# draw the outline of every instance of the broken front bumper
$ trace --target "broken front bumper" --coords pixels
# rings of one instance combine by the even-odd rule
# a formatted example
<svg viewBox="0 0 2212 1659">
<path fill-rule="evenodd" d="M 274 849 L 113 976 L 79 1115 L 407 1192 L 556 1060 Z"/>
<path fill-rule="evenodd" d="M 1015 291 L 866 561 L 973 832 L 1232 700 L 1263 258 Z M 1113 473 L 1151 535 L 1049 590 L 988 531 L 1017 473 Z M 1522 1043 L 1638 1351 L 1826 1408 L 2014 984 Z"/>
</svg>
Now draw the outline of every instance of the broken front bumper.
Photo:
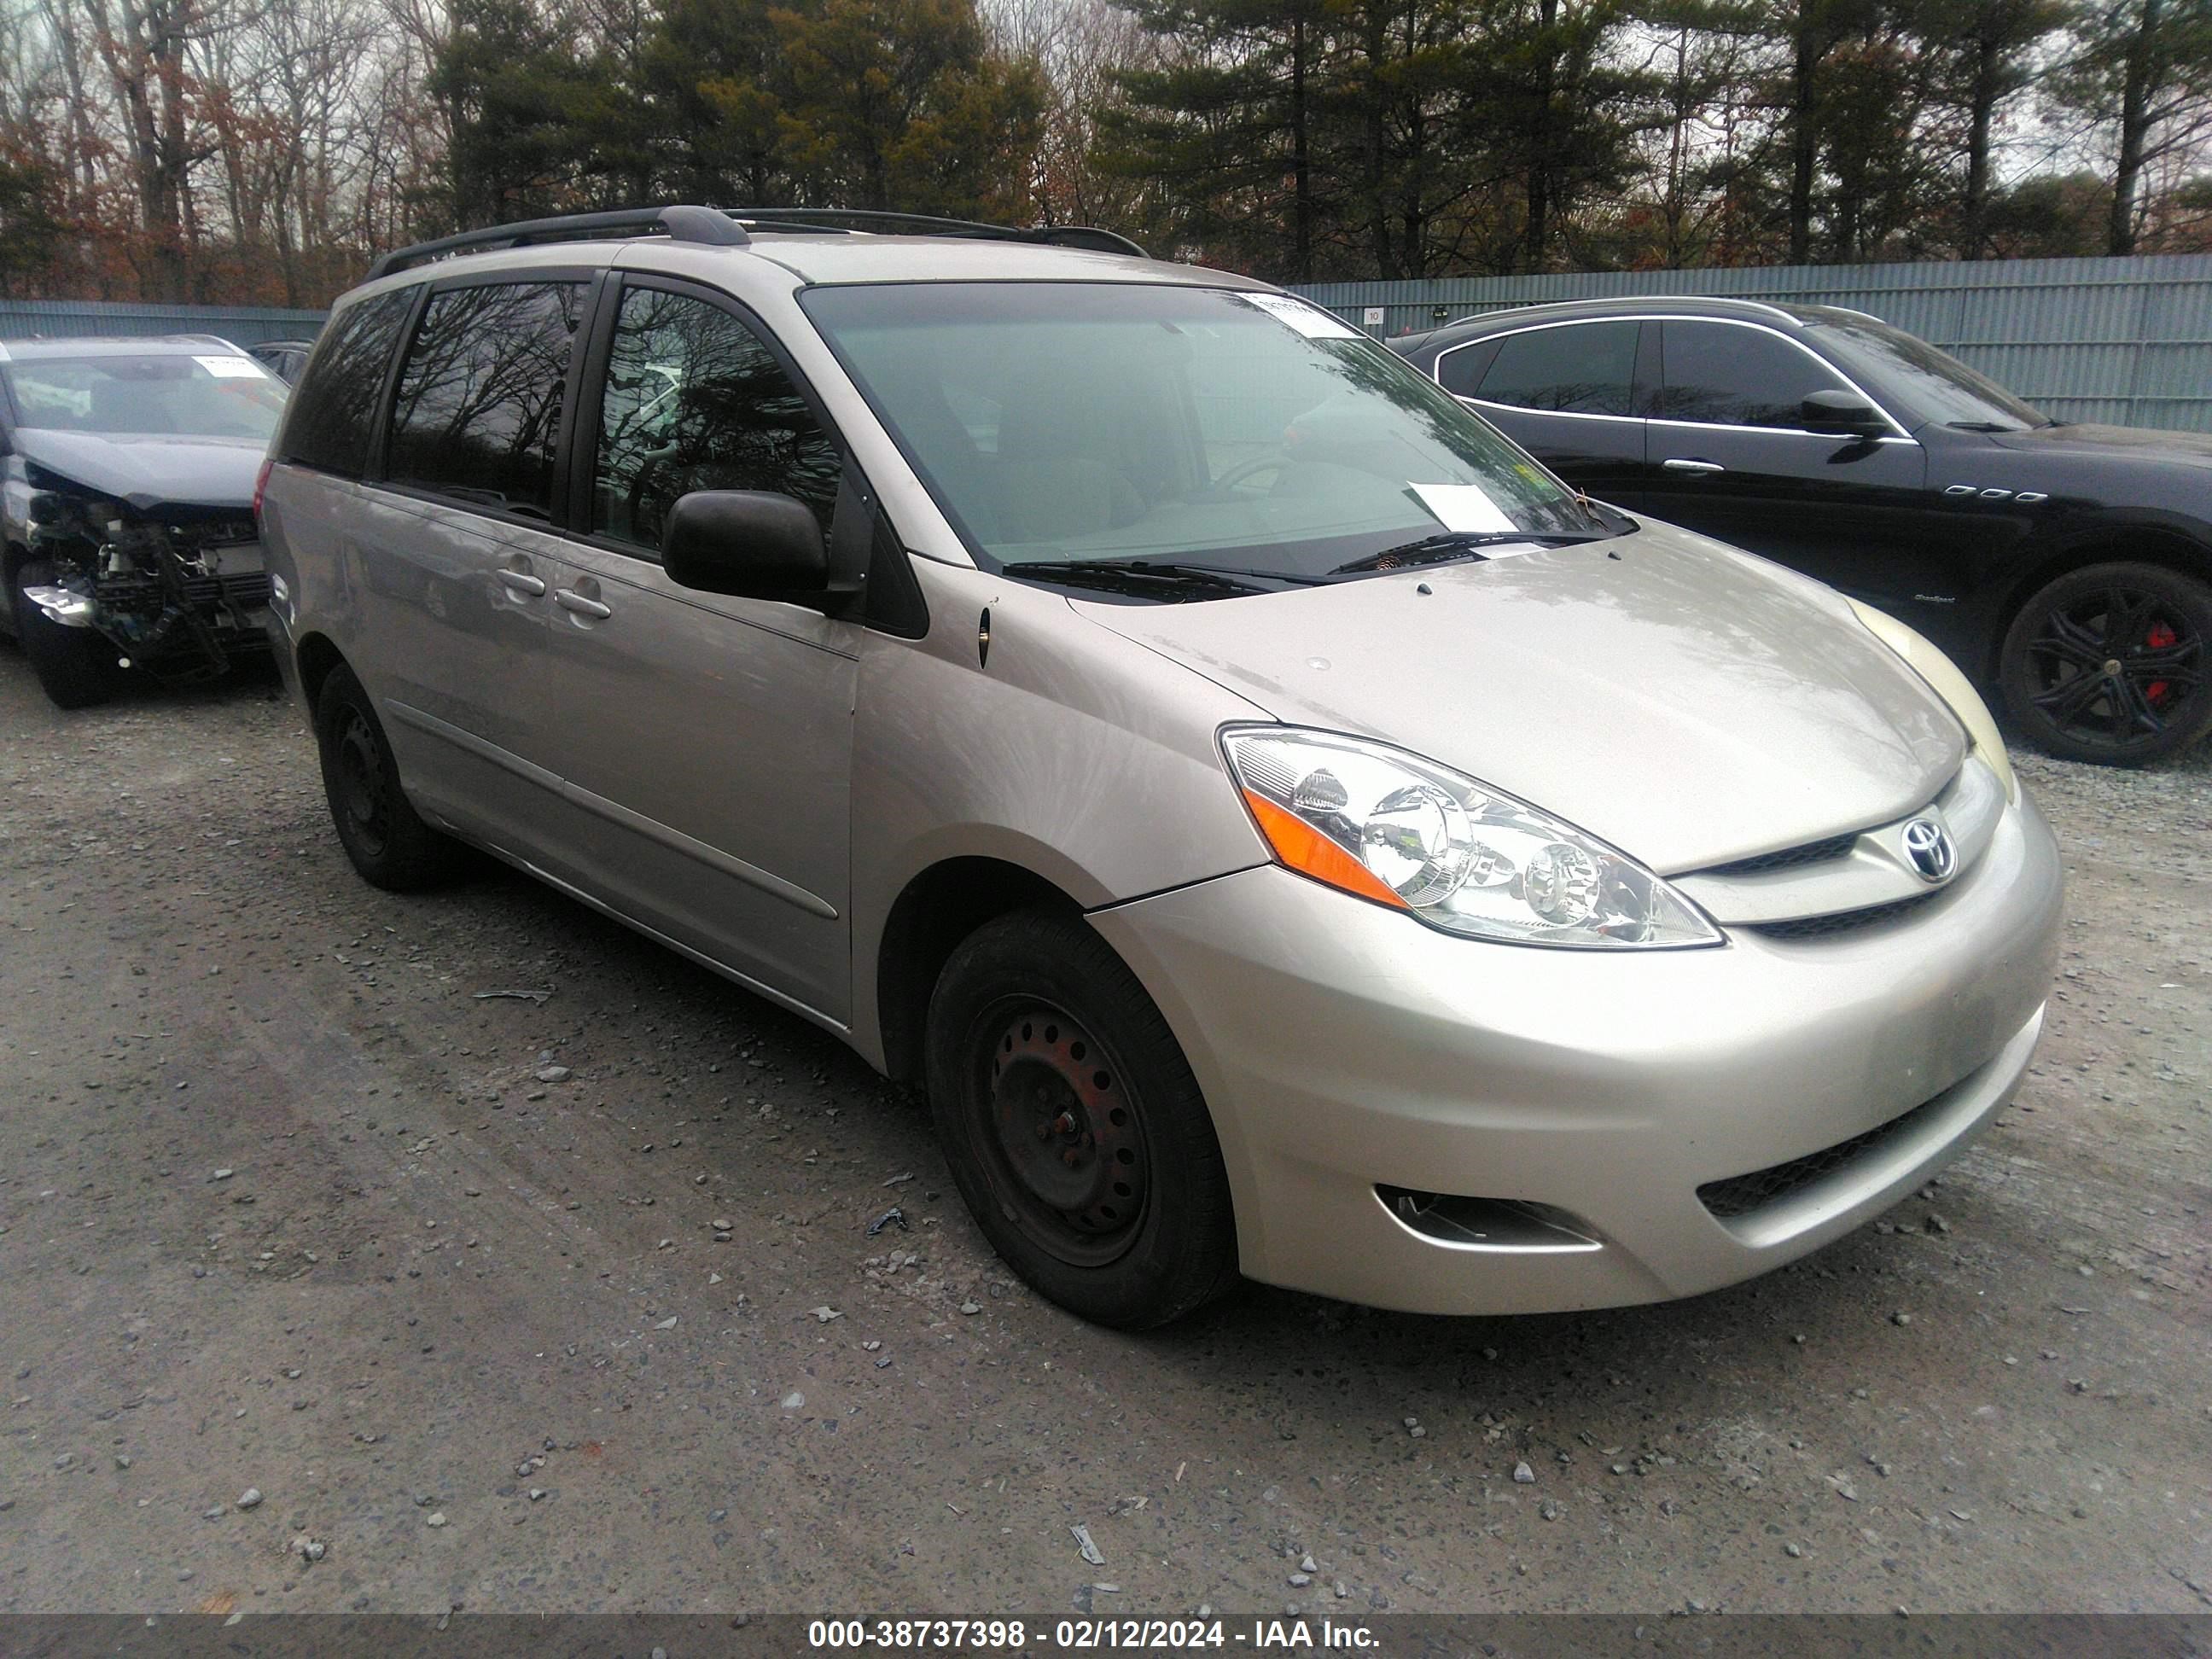
<svg viewBox="0 0 2212 1659">
<path fill-rule="evenodd" d="M 270 586 L 258 547 L 232 546 L 210 556 L 214 570 L 179 569 L 173 574 L 137 570 L 99 578 L 87 592 L 82 586 L 29 585 L 21 592 L 49 620 L 61 626 L 95 631 L 112 643 L 123 656 L 152 668 L 220 668 L 234 655 L 264 651 Z"/>
</svg>

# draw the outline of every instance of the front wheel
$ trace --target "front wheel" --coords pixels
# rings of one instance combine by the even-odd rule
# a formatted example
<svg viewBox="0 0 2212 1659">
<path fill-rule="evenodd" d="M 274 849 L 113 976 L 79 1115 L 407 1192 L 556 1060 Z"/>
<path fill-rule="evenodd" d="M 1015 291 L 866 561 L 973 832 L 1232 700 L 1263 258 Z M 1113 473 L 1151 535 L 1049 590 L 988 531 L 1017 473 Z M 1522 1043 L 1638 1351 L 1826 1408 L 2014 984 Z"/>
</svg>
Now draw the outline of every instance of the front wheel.
<svg viewBox="0 0 2212 1659">
<path fill-rule="evenodd" d="M 1100 1323 L 1135 1330 L 1164 1324 L 1199 1307 L 1237 1281 L 1236 1243 L 1228 1182 L 1207 1109 L 1178 1044 L 1133 975 L 1079 918 L 1030 910 L 992 921 L 956 949 L 939 977 L 929 1009 L 926 1054 L 928 1090 L 939 1139 L 967 1205 L 995 1249 L 1027 1283 L 1062 1307 Z"/>
<path fill-rule="evenodd" d="M 2014 720 L 2034 744 L 2062 758 L 2119 766 L 2146 765 L 2179 752 L 2212 728 L 2212 586 L 2163 567 L 2142 562 L 2113 562 L 2068 571 L 2031 596 L 2006 633 L 1999 662 L 2003 699 Z"/>
<path fill-rule="evenodd" d="M 60 709 L 77 709 L 106 702 L 112 693 L 112 653 L 105 640 L 90 629 L 70 627 L 53 621 L 23 590 L 53 584 L 56 572 L 49 561 L 28 560 L 17 569 L 12 599 L 18 641 L 46 695 Z"/>
</svg>

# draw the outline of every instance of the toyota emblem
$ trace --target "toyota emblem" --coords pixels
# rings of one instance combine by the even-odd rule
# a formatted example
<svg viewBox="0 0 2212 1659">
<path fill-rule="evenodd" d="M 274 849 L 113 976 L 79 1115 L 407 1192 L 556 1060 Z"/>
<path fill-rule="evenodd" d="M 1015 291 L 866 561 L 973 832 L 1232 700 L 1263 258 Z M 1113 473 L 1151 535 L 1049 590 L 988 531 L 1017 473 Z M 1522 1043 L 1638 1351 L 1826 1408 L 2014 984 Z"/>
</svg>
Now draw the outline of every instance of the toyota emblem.
<svg viewBox="0 0 2212 1659">
<path fill-rule="evenodd" d="M 1908 822 L 1902 833 L 1902 846 L 1915 871 L 1929 884 L 1940 884 L 1948 880 L 1956 872 L 1957 862 L 1955 846 L 1946 827 L 1939 821 L 1927 817 Z"/>
</svg>

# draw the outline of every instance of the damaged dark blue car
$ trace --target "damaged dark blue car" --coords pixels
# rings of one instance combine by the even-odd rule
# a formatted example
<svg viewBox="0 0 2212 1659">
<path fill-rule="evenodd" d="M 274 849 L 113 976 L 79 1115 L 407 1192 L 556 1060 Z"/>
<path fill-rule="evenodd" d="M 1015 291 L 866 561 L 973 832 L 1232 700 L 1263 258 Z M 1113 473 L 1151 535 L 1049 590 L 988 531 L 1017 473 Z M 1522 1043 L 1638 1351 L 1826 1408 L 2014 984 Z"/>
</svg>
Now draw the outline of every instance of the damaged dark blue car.
<svg viewBox="0 0 2212 1659">
<path fill-rule="evenodd" d="M 9 603 L 0 623 L 14 633 L 47 696 L 61 708 L 78 708 L 106 699 L 124 672 L 138 669 L 171 684 L 212 678 L 266 649 L 263 626 L 270 592 L 252 512 L 257 473 L 286 398 L 285 385 L 228 342 L 204 335 L 138 339 L 52 339 L 0 343 L 0 507 Z"/>
</svg>

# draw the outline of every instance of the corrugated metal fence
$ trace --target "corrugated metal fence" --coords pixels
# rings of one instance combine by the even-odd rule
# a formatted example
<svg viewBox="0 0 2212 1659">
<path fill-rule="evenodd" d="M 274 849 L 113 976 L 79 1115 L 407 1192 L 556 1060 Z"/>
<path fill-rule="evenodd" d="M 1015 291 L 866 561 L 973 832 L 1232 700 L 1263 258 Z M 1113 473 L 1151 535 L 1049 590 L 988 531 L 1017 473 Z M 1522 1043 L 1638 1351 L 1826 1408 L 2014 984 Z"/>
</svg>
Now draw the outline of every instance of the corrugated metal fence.
<svg viewBox="0 0 2212 1659">
<path fill-rule="evenodd" d="M 327 314 L 324 311 L 255 307 L 186 307 L 116 302 L 28 301 L 0 299 L 0 340 L 41 336 L 58 337 L 84 335 L 141 337 L 181 333 L 214 334 L 245 347 L 274 339 L 313 338 Z"/>
<path fill-rule="evenodd" d="M 1868 312 L 1942 346 L 2057 417 L 2212 432 L 2212 254 L 2135 258 L 1761 268 L 1538 276 L 1310 285 L 1297 290 L 1357 324 L 1379 307 L 1383 320 L 1370 331 L 1386 337 L 1488 310 L 1570 299 L 1680 294 L 1719 295 L 1842 306 Z M 245 346 L 274 338 L 313 337 L 326 315 L 321 311 L 0 300 L 0 339 L 38 335 L 213 332 Z"/>
<path fill-rule="evenodd" d="M 1759 268 L 1316 284 L 1297 290 L 1358 325 L 1377 307 L 1382 321 L 1368 331 L 1384 337 L 1500 308 L 1563 300 L 1693 294 L 1834 305 L 1862 310 L 1933 342 L 2058 418 L 2212 432 L 2212 254 L 2133 258 Z"/>
</svg>

